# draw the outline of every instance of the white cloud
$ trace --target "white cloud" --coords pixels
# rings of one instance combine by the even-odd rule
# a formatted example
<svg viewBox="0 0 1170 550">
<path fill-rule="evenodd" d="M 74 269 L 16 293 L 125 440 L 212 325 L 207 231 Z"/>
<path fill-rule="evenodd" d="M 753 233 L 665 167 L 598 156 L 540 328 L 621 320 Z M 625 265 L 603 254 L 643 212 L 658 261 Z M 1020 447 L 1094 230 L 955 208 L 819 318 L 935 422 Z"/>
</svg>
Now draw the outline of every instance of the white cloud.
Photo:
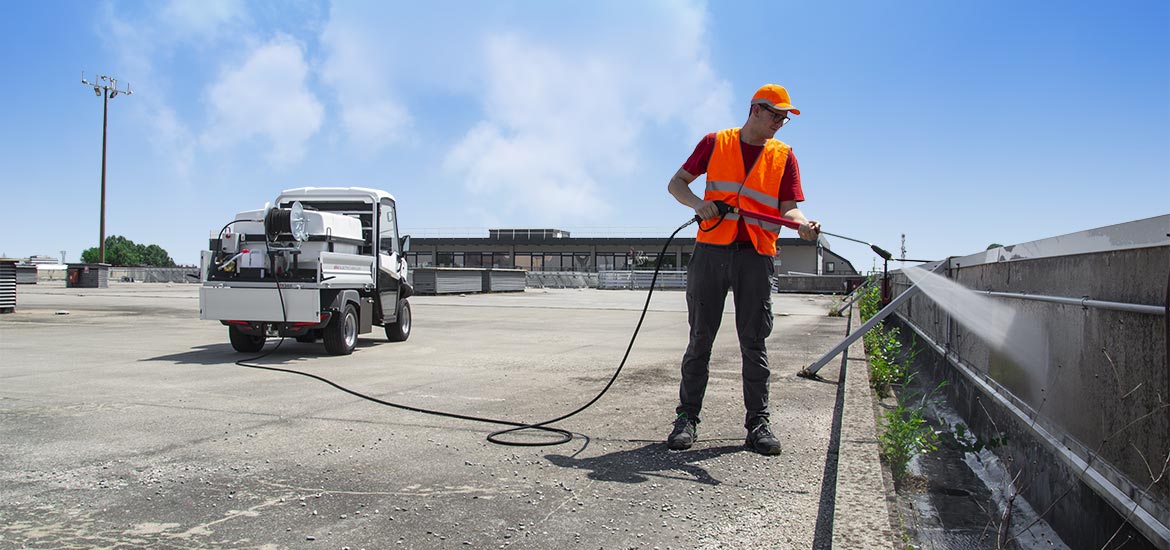
<svg viewBox="0 0 1170 550">
<path fill-rule="evenodd" d="M 700 44 L 704 43 L 704 11 L 698 7 L 671 4 L 639 15 L 635 30 L 616 28 L 609 36 L 565 37 L 555 42 L 512 34 L 487 36 L 482 45 L 483 91 L 481 100 L 486 119 L 465 135 L 446 160 L 445 167 L 457 180 L 464 181 L 471 193 L 487 197 L 515 218 L 534 222 L 567 224 L 605 219 L 625 195 L 640 164 L 654 145 L 647 142 L 650 124 L 683 126 L 690 140 L 733 123 L 730 83 L 716 77 Z M 670 174 L 660 174 L 663 182 Z"/>
<path fill-rule="evenodd" d="M 226 36 L 237 34 L 248 19 L 243 2 L 236 0 L 172 0 L 157 6 L 138 18 L 129 19 L 127 15 L 117 13 L 112 4 L 103 4 L 98 35 L 104 37 L 115 54 L 122 88 L 131 85 L 136 94 L 122 101 L 146 124 L 148 140 L 160 156 L 164 157 L 181 180 L 190 177 L 197 150 L 197 139 L 180 114 L 172 105 L 167 89 L 170 76 L 155 68 L 178 49 L 187 46 L 204 48 Z"/>
<path fill-rule="evenodd" d="M 298 161 L 303 157 L 306 141 L 318 131 L 324 119 L 324 108 L 307 86 L 308 68 L 300 45 L 288 37 L 279 36 L 270 42 L 255 49 L 240 66 L 226 70 L 217 81 L 209 87 L 206 96 L 210 112 L 210 124 L 203 134 L 203 142 L 214 148 L 230 146 L 260 137 L 271 145 L 268 159 L 272 163 L 285 165 Z"/>
<path fill-rule="evenodd" d="M 636 181 L 649 153 L 660 150 L 664 134 L 687 150 L 705 133 L 741 122 L 732 110 L 731 84 L 718 76 L 708 60 L 705 4 L 684 2 L 498 3 L 416 6 L 355 1 L 333 4 L 321 42 L 327 53 L 322 66 L 323 81 L 335 90 L 345 130 L 353 145 L 371 152 L 411 139 L 437 139 L 436 146 L 451 149 L 443 160 L 444 180 L 462 183 L 468 194 L 462 211 L 480 217 L 475 204 L 491 203 L 491 211 L 519 223 L 592 223 L 611 215 Z M 428 114 L 425 121 L 412 114 L 411 110 Z"/>
<path fill-rule="evenodd" d="M 598 195 L 598 186 L 592 175 L 580 169 L 578 153 L 559 141 L 547 139 L 539 133 L 508 137 L 502 135 L 499 128 L 489 123 L 482 123 L 468 133 L 450 155 L 447 162 L 448 168 L 458 173 L 473 196 L 486 197 L 496 216 L 510 218 L 515 216 L 500 216 L 520 210 L 529 221 L 555 223 L 570 218 L 586 218 L 606 209 L 606 204 Z"/>
<path fill-rule="evenodd" d="M 173 109 L 162 103 L 152 102 L 150 123 L 153 130 L 150 141 L 155 147 L 170 153 L 170 163 L 177 175 L 184 179 L 190 177 L 194 162 L 196 145 L 195 138 Z"/>
<path fill-rule="evenodd" d="M 367 17 L 361 11 L 345 10 L 336 4 L 332 11 L 332 16 L 321 37 L 322 44 L 328 53 L 322 67 L 322 81 L 335 89 L 341 111 L 341 120 L 352 144 L 368 152 L 403 140 L 413 124 L 411 116 L 403 104 L 396 98 L 392 78 L 391 55 L 387 55 L 384 37 L 389 29 L 378 26 L 379 17 Z M 393 13 L 385 13 L 384 17 L 393 17 Z"/>
<path fill-rule="evenodd" d="M 449 155 L 444 166 L 475 195 L 488 198 L 502 210 L 533 222 L 548 223 L 593 219 L 609 210 L 598 179 L 628 170 L 634 158 L 637 123 L 623 103 L 614 69 L 604 60 L 581 60 L 577 64 L 555 52 L 510 36 L 490 39 L 486 47 L 486 67 L 491 79 L 486 83 L 482 101 L 488 117 L 466 134 Z"/>
<path fill-rule="evenodd" d="M 241 25 L 246 24 L 249 20 L 244 3 L 240 0 L 170 0 L 159 9 L 156 20 L 159 27 L 167 29 L 170 40 L 191 42 L 196 46 L 214 41 L 229 33 L 236 32 Z"/>
<path fill-rule="evenodd" d="M 326 109 L 310 85 L 324 83 L 333 93 L 329 118 L 346 137 L 345 146 L 362 152 L 399 154 L 390 147 L 423 143 L 439 147 L 440 176 L 465 188 L 467 214 L 477 204 L 492 204 L 491 211 L 519 223 L 594 223 L 614 214 L 633 186 L 645 186 L 647 158 L 661 151 L 664 138 L 685 153 L 703 133 L 742 122 L 729 84 L 709 61 L 706 6 L 687 2 L 508 3 L 460 4 L 455 18 L 451 6 L 349 1 L 332 4 L 317 41 L 306 37 L 302 43 L 282 33 L 264 41 L 274 29 L 258 29 L 244 2 L 228 0 L 211 3 L 175 0 L 151 6 L 116 33 L 117 50 L 142 81 L 142 100 L 157 146 L 182 172 L 191 168 L 197 155 L 216 154 L 234 146 L 262 146 L 273 164 L 287 165 L 302 160 L 308 141 L 325 127 Z M 225 55 L 230 60 L 201 94 L 208 114 L 201 122 L 167 100 L 167 79 L 182 77 L 162 70 L 173 62 L 180 67 L 194 55 L 205 66 L 222 66 Z M 670 175 L 655 173 L 657 187 Z"/>
</svg>

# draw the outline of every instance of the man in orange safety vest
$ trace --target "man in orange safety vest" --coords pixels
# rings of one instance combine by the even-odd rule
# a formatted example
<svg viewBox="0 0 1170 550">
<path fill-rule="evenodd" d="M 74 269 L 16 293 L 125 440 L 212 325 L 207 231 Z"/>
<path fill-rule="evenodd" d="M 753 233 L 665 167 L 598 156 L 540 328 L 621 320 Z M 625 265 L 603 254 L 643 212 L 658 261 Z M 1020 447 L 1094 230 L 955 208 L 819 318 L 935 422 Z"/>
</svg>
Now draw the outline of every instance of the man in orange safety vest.
<svg viewBox="0 0 1170 550">
<path fill-rule="evenodd" d="M 770 374 L 765 339 L 772 331 L 771 284 L 780 226 L 731 213 L 722 214 L 716 202 L 800 222 L 799 237 L 816 241 L 819 224 L 806 218 L 796 204 L 804 200 L 796 158 L 788 145 L 773 138 L 776 132 L 801 111 L 793 107 L 786 88 L 769 83 L 758 90 L 752 98 L 748 119 L 743 126 L 708 134 L 669 182 L 668 190 L 678 202 L 693 209 L 702 220 L 688 269 L 686 295 L 690 328 L 689 343 L 681 364 L 680 399 L 668 445 L 671 450 L 690 449 L 697 437 L 697 424 L 707 383 L 712 346 L 721 321 L 727 290 L 733 291 L 736 326 L 741 352 L 747 447 L 762 454 L 773 455 L 781 453 L 781 444 L 769 427 L 768 391 Z M 691 190 L 689 184 L 706 172 L 706 187 L 702 199 Z"/>
</svg>

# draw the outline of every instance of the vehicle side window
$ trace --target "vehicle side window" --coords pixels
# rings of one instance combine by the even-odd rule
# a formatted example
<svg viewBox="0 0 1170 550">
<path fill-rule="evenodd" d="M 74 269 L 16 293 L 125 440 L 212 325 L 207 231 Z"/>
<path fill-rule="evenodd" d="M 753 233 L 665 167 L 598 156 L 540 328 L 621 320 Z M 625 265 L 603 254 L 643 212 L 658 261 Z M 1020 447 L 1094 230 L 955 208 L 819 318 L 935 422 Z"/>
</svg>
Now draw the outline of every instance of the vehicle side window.
<svg viewBox="0 0 1170 550">
<path fill-rule="evenodd" d="M 396 253 L 401 253 L 398 236 L 397 221 L 395 215 L 395 206 L 392 200 L 387 199 L 383 199 L 380 204 L 379 213 L 380 217 L 379 222 L 379 249 L 380 253 L 389 255 Z"/>
</svg>

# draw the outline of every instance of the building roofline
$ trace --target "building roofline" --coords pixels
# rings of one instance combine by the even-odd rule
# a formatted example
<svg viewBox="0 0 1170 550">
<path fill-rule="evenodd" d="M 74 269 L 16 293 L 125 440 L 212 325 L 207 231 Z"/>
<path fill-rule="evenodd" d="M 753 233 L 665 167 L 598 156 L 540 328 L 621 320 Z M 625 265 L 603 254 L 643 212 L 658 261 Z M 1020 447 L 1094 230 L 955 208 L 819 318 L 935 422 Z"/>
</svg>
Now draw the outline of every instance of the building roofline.
<svg viewBox="0 0 1170 550">
<path fill-rule="evenodd" d="M 646 244 L 663 245 L 669 240 L 664 237 L 575 237 L 526 239 L 524 238 L 496 239 L 485 237 L 411 237 L 412 245 L 494 245 L 509 246 L 514 245 L 569 246 Z M 781 238 L 776 241 L 779 246 L 817 246 L 817 241 L 807 241 L 797 238 Z M 681 238 L 677 237 L 673 240 L 676 245 L 684 245 L 689 246 L 695 244 L 695 238 Z"/>
</svg>

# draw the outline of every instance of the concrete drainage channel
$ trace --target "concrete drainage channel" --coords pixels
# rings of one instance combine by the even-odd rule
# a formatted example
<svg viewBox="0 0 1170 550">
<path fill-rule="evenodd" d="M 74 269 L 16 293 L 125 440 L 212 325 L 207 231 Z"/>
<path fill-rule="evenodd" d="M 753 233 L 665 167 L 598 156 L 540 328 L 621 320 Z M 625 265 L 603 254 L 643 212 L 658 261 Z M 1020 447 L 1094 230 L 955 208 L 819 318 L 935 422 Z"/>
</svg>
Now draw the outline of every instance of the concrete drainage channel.
<svg viewBox="0 0 1170 550">
<path fill-rule="evenodd" d="M 908 546 L 917 549 L 973 549 L 990 548 L 1020 550 L 1050 549 L 1064 550 L 1069 548 L 1026 500 L 1016 495 L 1011 475 L 998 456 L 986 448 L 976 449 L 976 441 L 969 435 L 955 435 L 956 427 L 964 423 L 957 411 L 938 393 L 924 403 L 925 418 L 936 433 L 944 434 L 936 451 L 915 457 L 910 463 L 908 475 L 896 484 L 898 513 L 902 518 Z M 932 389 L 918 384 L 909 391 L 928 392 Z"/>
</svg>

